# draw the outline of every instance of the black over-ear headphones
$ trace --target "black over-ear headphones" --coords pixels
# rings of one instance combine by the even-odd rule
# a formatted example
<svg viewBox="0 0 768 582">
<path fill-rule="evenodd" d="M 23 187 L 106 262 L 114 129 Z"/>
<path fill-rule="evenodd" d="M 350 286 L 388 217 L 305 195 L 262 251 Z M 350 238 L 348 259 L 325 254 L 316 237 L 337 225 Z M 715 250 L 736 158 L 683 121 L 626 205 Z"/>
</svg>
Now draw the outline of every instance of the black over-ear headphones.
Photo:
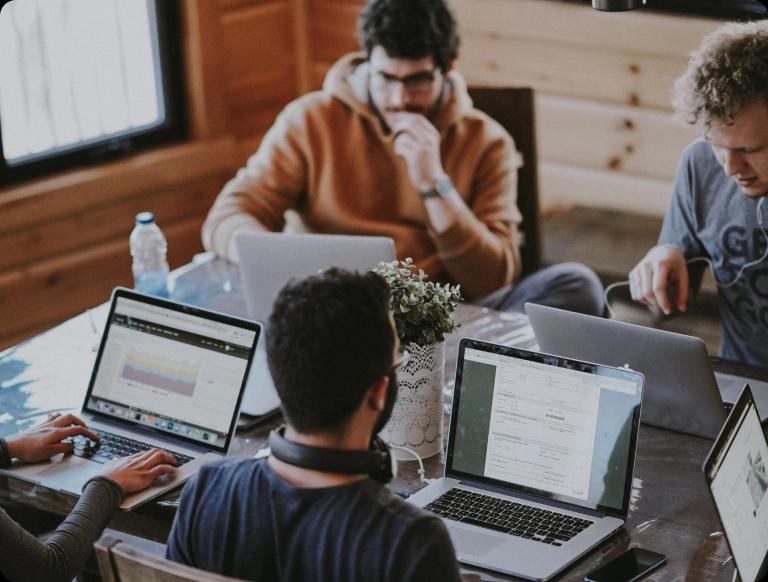
<svg viewBox="0 0 768 582">
<path fill-rule="evenodd" d="M 393 477 L 393 464 L 391 455 L 388 447 L 378 436 L 373 436 L 369 451 L 357 451 L 322 448 L 296 443 L 284 438 L 285 425 L 270 432 L 269 443 L 271 454 L 281 461 L 304 468 L 319 471 L 346 474 L 368 474 L 375 480 L 382 483 L 388 483 Z"/>
</svg>

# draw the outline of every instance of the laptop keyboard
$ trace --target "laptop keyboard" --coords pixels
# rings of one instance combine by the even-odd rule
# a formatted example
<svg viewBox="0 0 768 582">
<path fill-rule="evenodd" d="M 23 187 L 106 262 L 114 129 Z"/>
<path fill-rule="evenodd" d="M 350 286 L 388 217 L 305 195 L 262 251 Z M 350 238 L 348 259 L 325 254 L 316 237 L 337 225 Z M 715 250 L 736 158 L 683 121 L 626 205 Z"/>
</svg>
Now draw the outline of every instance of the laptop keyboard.
<svg viewBox="0 0 768 582">
<path fill-rule="evenodd" d="M 99 443 L 94 443 L 86 437 L 78 435 L 69 440 L 74 444 L 74 455 L 103 464 L 113 459 L 128 456 L 155 448 L 145 443 L 119 435 L 98 430 L 92 430 L 100 439 Z M 188 456 L 177 453 L 171 452 L 177 462 L 178 467 L 194 459 Z"/>
<path fill-rule="evenodd" d="M 430 503 L 424 508 L 435 514 L 446 519 L 470 524 L 551 545 L 560 546 L 594 523 L 593 521 L 538 508 L 462 489 L 453 488 Z"/>
</svg>

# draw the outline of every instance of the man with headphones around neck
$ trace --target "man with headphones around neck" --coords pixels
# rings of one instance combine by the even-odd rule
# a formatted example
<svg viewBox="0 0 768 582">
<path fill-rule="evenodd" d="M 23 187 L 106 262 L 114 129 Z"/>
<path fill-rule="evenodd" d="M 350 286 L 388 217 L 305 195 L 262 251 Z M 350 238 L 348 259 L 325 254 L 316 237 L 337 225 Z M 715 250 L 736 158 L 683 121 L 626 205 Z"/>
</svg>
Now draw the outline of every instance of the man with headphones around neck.
<svg viewBox="0 0 768 582">
<path fill-rule="evenodd" d="M 699 125 L 704 136 L 686 148 L 679 168 L 672 199 L 659 238 L 659 245 L 651 249 L 629 275 L 632 298 L 668 314 L 675 309 L 686 311 L 690 279 L 699 279 L 701 271 L 689 273 L 688 264 L 712 266 L 717 284 L 722 325 L 721 357 L 768 367 L 768 224 L 763 207 L 768 190 L 768 20 L 758 22 L 725 25 L 707 37 L 692 58 L 686 71 L 675 85 L 675 105 L 678 113 L 687 123 Z"/>
<path fill-rule="evenodd" d="M 207 466 L 184 488 L 181 504 L 169 538 L 167 553 L 169 559 L 211 571 L 248 580 L 273 581 L 416 581 L 430 579 L 445 581 L 460 580 L 454 549 L 444 524 L 437 518 L 403 501 L 383 485 L 392 477 L 392 462 L 385 446 L 376 435 L 390 417 L 397 390 L 395 370 L 399 362 L 399 344 L 389 306 L 389 287 L 380 275 L 333 269 L 306 279 L 289 283 L 279 294 L 269 321 L 268 360 L 287 424 L 270 435 L 271 455 L 264 459 L 230 458 Z"/>
</svg>

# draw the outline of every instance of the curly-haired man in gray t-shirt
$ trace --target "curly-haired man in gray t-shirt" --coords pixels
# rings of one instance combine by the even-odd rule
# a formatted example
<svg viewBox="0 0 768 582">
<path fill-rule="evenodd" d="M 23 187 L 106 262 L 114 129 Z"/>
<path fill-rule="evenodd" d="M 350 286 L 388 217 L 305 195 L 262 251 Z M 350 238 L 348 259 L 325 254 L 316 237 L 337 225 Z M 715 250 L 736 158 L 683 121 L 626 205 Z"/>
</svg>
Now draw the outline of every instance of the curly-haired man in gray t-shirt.
<svg viewBox="0 0 768 582">
<path fill-rule="evenodd" d="M 629 274 L 632 298 L 669 314 L 675 309 L 686 311 L 689 283 L 697 274 L 688 267 L 712 265 L 717 283 L 722 324 L 721 355 L 726 358 L 768 366 L 768 224 L 763 207 L 768 190 L 768 21 L 750 23 L 725 25 L 707 37 L 692 58 L 687 70 L 675 85 L 675 105 L 680 116 L 688 123 L 701 127 L 703 137 L 687 148 L 681 161 L 670 206 L 658 242 Z"/>
</svg>

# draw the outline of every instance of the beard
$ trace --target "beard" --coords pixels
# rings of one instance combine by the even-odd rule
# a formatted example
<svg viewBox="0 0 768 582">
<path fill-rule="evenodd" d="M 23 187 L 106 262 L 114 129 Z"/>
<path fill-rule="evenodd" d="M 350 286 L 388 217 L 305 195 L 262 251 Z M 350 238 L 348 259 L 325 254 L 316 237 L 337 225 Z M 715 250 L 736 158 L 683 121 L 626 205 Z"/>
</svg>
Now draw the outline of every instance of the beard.
<svg viewBox="0 0 768 582">
<path fill-rule="evenodd" d="M 388 373 L 389 382 L 383 410 L 381 412 L 374 426 L 373 434 L 378 435 L 380 431 L 384 428 L 389 421 L 397 398 L 398 389 L 396 372 L 393 370 Z"/>
</svg>

